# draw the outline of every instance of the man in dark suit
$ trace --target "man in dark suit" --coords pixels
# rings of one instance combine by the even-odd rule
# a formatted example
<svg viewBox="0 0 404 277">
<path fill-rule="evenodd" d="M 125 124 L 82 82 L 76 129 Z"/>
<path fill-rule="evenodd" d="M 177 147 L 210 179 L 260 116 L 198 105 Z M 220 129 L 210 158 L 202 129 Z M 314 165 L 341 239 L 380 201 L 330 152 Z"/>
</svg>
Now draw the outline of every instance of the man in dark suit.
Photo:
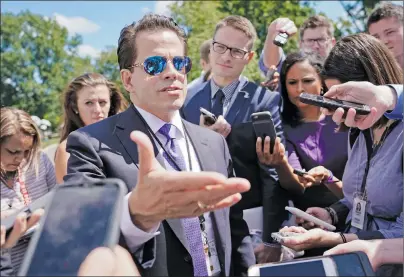
<svg viewBox="0 0 404 277">
<path fill-rule="evenodd" d="M 126 27 L 121 31 L 117 53 L 123 85 L 130 94 L 132 105 L 122 113 L 74 132 L 68 137 L 67 150 L 70 154 L 65 181 L 113 177 L 123 179 L 131 192 L 126 197 L 121 221 L 122 243 L 133 255 L 143 276 L 223 276 L 243 274 L 255 261 L 247 226 L 239 213 L 230 213 L 229 207 L 241 199 L 240 193 L 248 190 L 250 186 L 247 180 L 239 178 L 231 178 L 233 170 L 229 153 L 225 140 L 218 134 L 182 120 L 179 113 L 186 95 L 186 74 L 190 69 L 190 61 L 186 54 L 186 37 L 183 31 L 171 18 L 153 14 L 144 16 L 141 20 Z M 242 241 L 238 248 L 232 248 L 232 240 Z M 238 227 L 230 229 L 230 225 Z"/>
<path fill-rule="evenodd" d="M 256 36 L 255 28 L 248 19 L 240 16 L 228 16 L 217 24 L 210 51 L 210 57 L 212 72 L 212 78 L 207 83 L 204 88 L 191 97 L 188 97 L 182 111 L 183 116 L 186 120 L 206 127 L 223 135 L 227 140 L 234 165 L 236 176 L 248 179 L 251 184 L 251 190 L 243 194 L 243 199 L 233 208 L 242 210 L 260 206 L 263 206 L 263 240 L 266 247 L 261 245 L 256 249 L 258 262 L 276 261 L 280 256 L 280 245 L 272 241 L 271 233 L 278 231 L 282 223 L 287 217 L 284 208 L 287 204 L 287 196 L 285 191 L 280 187 L 276 171 L 261 164 L 258 159 L 256 152 L 257 139 L 250 118 L 252 113 L 267 111 L 271 113 L 278 139 L 284 142 L 279 109 L 281 104 L 281 99 L 279 93 L 270 91 L 249 81 L 240 75 L 255 53 L 252 50 Z M 204 120 L 199 111 L 200 106 L 215 114 L 218 119 L 214 125 L 206 126 Z"/>
</svg>

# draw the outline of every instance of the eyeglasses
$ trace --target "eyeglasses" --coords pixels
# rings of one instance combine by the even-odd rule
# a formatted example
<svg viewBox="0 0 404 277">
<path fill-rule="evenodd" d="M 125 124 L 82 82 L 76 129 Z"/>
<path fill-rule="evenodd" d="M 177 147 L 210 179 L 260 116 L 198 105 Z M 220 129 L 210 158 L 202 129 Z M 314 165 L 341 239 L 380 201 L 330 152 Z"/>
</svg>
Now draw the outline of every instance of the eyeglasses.
<svg viewBox="0 0 404 277">
<path fill-rule="evenodd" d="M 311 39 L 303 40 L 303 43 L 307 45 L 308 46 L 312 46 L 317 42 L 320 46 L 324 46 L 325 44 L 329 39 L 328 36 L 327 38 L 323 38 Z"/>
<path fill-rule="evenodd" d="M 236 48 L 232 48 L 218 42 L 214 41 L 213 40 L 212 46 L 213 44 L 213 50 L 218 53 L 220 54 L 224 54 L 229 48 L 231 56 L 236 59 L 243 59 L 248 52 L 244 50 Z"/>
<path fill-rule="evenodd" d="M 186 74 L 190 71 L 192 67 L 192 63 L 190 58 L 186 56 L 176 56 L 169 60 L 165 57 L 161 56 L 152 56 L 145 59 L 143 63 L 136 63 L 128 68 L 139 67 L 143 67 L 144 71 L 148 74 L 154 76 L 160 74 L 164 71 L 166 67 L 168 62 L 172 62 L 176 70 L 181 73 Z"/>
</svg>

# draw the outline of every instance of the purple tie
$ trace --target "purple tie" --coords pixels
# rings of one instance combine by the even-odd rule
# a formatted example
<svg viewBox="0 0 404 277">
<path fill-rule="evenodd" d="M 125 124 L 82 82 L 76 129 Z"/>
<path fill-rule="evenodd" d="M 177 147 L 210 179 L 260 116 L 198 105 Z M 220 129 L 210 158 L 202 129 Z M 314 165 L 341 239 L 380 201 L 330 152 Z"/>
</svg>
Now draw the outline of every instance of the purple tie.
<svg viewBox="0 0 404 277">
<path fill-rule="evenodd" d="M 207 268 L 203 246 L 201 234 L 201 230 L 199 220 L 196 216 L 191 218 L 182 218 L 181 220 L 185 235 L 189 245 L 190 252 L 192 259 L 194 272 L 194 276 L 208 276 Z M 163 135 L 164 135 L 167 140 L 164 146 L 165 150 L 169 153 L 175 162 L 175 163 L 170 159 L 165 151 L 163 152 L 163 156 L 173 169 L 178 170 L 186 170 L 186 166 L 185 161 L 175 137 L 175 127 L 171 129 L 172 124 L 164 124 L 158 132 Z M 175 165 L 176 163 L 178 167 Z"/>
</svg>

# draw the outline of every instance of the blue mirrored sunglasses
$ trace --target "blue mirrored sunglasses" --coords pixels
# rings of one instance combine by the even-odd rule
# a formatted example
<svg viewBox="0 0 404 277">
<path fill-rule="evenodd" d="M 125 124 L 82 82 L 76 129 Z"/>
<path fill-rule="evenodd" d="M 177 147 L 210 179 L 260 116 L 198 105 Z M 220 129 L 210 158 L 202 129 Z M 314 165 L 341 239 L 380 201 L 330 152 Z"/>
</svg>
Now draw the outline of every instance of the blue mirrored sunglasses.
<svg viewBox="0 0 404 277">
<path fill-rule="evenodd" d="M 172 62 L 175 68 L 178 72 L 187 74 L 191 69 L 192 67 L 192 63 L 190 58 L 186 56 L 176 56 L 171 59 L 173 60 L 167 61 L 169 60 L 165 57 L 161 56 L 153 56 L 146 58 L 143 63 L 137 63 L 130 67 L 139 67 L 143 66 L 145 72 L 150 75 L 154 76 L 159 74 L 163 72 L 167 66 L 167 62 Z"/>
</svg>

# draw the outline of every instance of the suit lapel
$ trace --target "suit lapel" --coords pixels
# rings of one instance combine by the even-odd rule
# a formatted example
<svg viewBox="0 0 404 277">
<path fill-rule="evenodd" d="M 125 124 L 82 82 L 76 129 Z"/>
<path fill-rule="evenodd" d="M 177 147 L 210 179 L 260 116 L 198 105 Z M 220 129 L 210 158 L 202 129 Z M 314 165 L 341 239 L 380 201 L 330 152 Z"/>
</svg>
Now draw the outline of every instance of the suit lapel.
<svg viewBox="0 0 404 277">
<path fill-rule="evenodd" d="M 199 134 L 199 128 L 195 128 L 192 124 L 186 121 L 183 121 L 186 133 L 187 134 L 194 149 L 200 165 L 202 171 L 215 171 L 216 166 L 215 165 L 215 160 L 211 158 L 211 153 L 207 139 L 205 139 L 205 136 Z"/>
<path fill-rule="evenodd" d="M 209 146 L 209 141 L 203 137 L 206 136 L 198 135 L 199 131 L 204 129 L 197 128 L 188 122 L 187 121 L 183 121 L 187 133 L 195 150 L 201 169 L 201 171 L 208 171 L 217 172 L 215 160 L 212 156 L 212 152 Z M 225 225 L 229 220 L 226 216 L 226 211 L 223 209 L 212 212 L 213 218 L 212 223 L 216 226 L 214 229 L 215 237 L 220 239 L 215 241 L 218 248 L 221 242 L 223 251 L 226 249 L 226 233 L 220 231 Z M 219 260 L 223 258 L 219 256 Z"/>
<path fill-rule="evenodd" d="M 236 98 L 232 105 L 230 106 L 228 111 L 225 117 L 226 121 L 231 125 L 235 124 L 237 118 L 239 114 L 245 114 L 245 110 L 248 108 L 248 104 L 252 101 L 248 98 L 251 96 L 246 97 L 246 94 L 238 92 L 236 92 L 237 94 Z"/>
<path fill-rule="evenodd" d="M 115 133 L 134 163 L 137 165 L 139 164 L 139 160 L 137 147 L 135 143 L 130 139 L 130 133 L 135 130 L 141 131 L 147 135 L 153 144 L 155 156 L 158 162 L 165 168 L 165 163 L 160 155 L 158 155 L 158 150 L 151 135 L 137 113 L 136 113 L 133 105 L 131 105 L 126 111 L 120 114 L 116 124 Z M 181 242 L 188 251 L 189 253 L 189 246 L 184 233 L 182 225 L 180 219 L 168 219 L 166 220 L 170 227 Z"/>
<path fill-rule="evenodd" d="M 130 133 L 135 130 L 140 131 L 146 134 L 152 142 L 154 149 L 155 156 L 159 155 L 158 154 L 158 150 L 151 135 L 148 131 L 147 128 L 137 113 L 136 113 L 134 105 L 130 105 L 128 109 L 118 115 L 119 117 L 117 121 L 115 129 L 115 133 L 121 143 L 131 158 L 133 163 L 137 165 L 139 164 L 137 145 L 130 139 Z"/>
</svg>

